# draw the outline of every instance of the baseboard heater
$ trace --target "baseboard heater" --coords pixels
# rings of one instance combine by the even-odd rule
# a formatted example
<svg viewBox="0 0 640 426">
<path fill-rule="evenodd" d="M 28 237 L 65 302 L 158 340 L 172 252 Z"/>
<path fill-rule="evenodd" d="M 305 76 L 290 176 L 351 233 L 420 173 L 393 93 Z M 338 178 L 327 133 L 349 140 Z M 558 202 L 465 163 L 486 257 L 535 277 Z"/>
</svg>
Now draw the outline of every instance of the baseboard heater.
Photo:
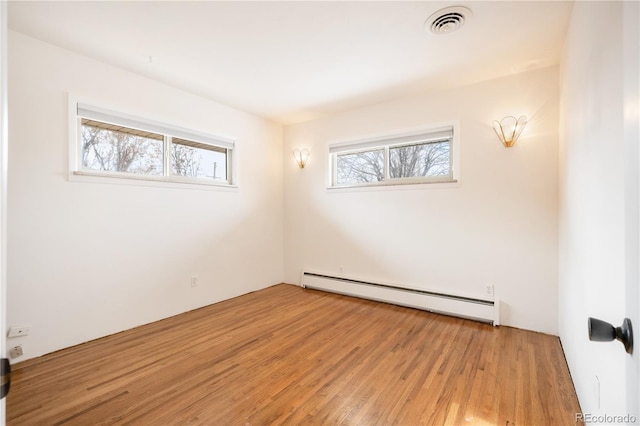
<svg viewBox="0 0 640 426">
<path fill-rule="evenodd" d="M 495 326 L 499 325 L 499 300 L 492 300 L 448 294 L 388 284 L 378 283 L 349 278 L 332 276 L 318 273 L 305 271 L 302 275 L 302 287 L 320 290 L 378 301 L 464 318 L 471 319 L 492 324 Z"/>
</svg>

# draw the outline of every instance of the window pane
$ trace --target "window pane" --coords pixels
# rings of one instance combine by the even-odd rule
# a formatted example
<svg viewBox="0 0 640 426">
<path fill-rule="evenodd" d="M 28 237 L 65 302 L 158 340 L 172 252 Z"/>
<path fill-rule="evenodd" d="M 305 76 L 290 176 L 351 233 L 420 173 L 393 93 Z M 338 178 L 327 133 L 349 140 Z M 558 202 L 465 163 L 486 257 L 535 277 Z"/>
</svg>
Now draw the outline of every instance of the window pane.
<svg viewBox="0 0 640 426">
<path fill-rule="evenodd" d="M 216 180 L 227 181 L 227 151 L 226 149 L 180 139 L 174 138 L 172 148 L 172 171 L 174 175 Z"/>
<path fill-rule="evenodd" d="M 394 147 L 389 148 L 389 174 L 391 178 L 403 178 L 433 176 L 446 176 L 450 175 L 450 142 L 441 142 Z"/>
<path fill-rule="evenodd" d="M 163 175 L 163 137 L 160 135 L 89 120 L 83 119 L 81 131 L 82 139 L 82 167 L 93 170 L 120 172 L 149 175 Z"/>
<path fill-rule="evenodd" d="M 337 155 L 337 184 L 355 184 L 371 182 L 379 182 L 384 180 L 384 150 L 375 150 L 362 152 Z"/>
</svg>

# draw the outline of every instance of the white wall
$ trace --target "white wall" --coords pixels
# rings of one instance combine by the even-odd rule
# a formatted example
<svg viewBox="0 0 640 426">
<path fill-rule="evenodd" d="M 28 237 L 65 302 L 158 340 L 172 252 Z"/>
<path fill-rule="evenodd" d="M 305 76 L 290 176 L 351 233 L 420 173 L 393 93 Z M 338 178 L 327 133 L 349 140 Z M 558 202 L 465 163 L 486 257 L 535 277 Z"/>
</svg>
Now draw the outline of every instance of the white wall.
<svg viewBox="0 0 640 426">
<path fill-rule="evenodd" d="M 22 344 L 25 354 L 19 361 L 256 290 L 282 281 L 283 266 L 282 130 L 282 126 L 10 31 L 9 59 L 10 155 L 8 229 L 8 326 L 32 324 L 30 336 L 9 340 L 9 345 Z M 199 131 L 236 137 L 240 187 L 236 190 L 211 190 L 121 185 L 68 181 L 67 92 L 117 105 L 144 116 Z M 191 289 L 190 276 L 198 275 L 199 287 Z"/>
<path fill-rule="evenodd" d="M 637 172 L 629 169 L 638 167 L 637 135 L 625 145 L 624 116 L 625 68 L 631 65 L 623 55 L 623 2 L 575 2 L 568 31 L 562 66 L 562 124 L 560 191 L 560 223 L 559 312 L 560 336 L 583 412 L 592 414 L 625 415 L 635 408 L 636 417 L 638 401 L 630 405 L 626 397 L 628 390 L 625 377 L 627 365 L 632 358 L 618 342 L 608 343 L 589 342 L 587 332 L 587 317 L 596 317 L 619 326 L 634 304 L 637 318 L 637 246 L 637 224 L 627 223 L 631 219 L 637 221 L 637 192 L 632 198 L 625 194 L 625 174 L 635 180 L 632 187 L 638 189 Z M 625 306 L 626 292 L 625 279 L 635 277 L 632 305 Z M 636 253 L 633 268 L 626 269 L 625 258 L 631 252 Z M 630 162 L 625 160 L 629 147 L 636 158 Z M 596 390 L 596 375 L 600 384 L 600 402 Z M 637 366 L 637 345 L 633 357 Z M 635 210 L 635 220 L 628 214 Z M 637 72 L 637 49 L 634 68 Z M 637 74 L 634 86 L 637 94 Z"/>
<path fill-rule="evenodd" d="M 284 148 L 285 228 L 285 281 L 298 284 L 303 267 L 337 275 L 342 265 L 344 275 L 470 295 L 483 295 L 485 284 L 494 284 L 496 294 L 503 302 L 502 321 L 507 325 L 557 334 L 558 226 L 558 69 L 553 67 L 447 91 L 405 98 L 336 115 L 330 118 L 286 127 Z M 327 146 L 331 141 L 391 133 L 453 120 L 460 122 L 460 183 L 456 186 L 426 185 L 348 190 L 327 190 Z M 505 149 L 490 127 L 493 120 L 521 113 L 530 117 L 530 123 L 514 148 Z M 290 152 L 297 145 L 311 148 L 311 157 L 306 169 L 297 169 Z"/>
</svg>

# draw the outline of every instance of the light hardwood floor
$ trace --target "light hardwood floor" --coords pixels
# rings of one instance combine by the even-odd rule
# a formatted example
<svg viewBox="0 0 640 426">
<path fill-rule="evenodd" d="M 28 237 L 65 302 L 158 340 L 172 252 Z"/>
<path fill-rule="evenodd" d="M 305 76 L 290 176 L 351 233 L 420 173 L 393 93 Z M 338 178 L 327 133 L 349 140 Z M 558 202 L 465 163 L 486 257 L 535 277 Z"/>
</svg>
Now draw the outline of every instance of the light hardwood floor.
<svg viewBox="0 0 640 426">
<path fill-rule="evenodd" d="M 504 327 L 496 327 L 407 308 L 304 289 L 289 285 L 279 285 L 15 365 L 11 389 L 7 403 L 8 425 L 105 425 L 109 424 L 150 425 L 199 424 L 207 425 L 338 424 L 366 425 L 385 424 L 414 425 L 563 425 L 572 424 L 579 407 L 558 337 Z"/>
</svg>

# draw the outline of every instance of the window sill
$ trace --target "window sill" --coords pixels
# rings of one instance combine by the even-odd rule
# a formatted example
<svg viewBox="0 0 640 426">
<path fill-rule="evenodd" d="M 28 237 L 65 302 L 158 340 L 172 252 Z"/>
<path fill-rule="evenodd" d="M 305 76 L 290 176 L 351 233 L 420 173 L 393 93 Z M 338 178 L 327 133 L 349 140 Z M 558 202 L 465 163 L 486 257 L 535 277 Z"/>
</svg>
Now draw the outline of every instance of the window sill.
<svg viewBox="0 0 640 426">
<path fill-rule="evenodd" d="M 455 179 L 448 179 L 444 180 L 418 181 L 413 180 L 405 181 L 395 181 L 379 182 L 363 184 L 328 186 L 325 189 L 333 191 L 348 190 L 352 191 L 365 190 L 393 190 L 412 189 L 410 190 L 421 189 L 442 189 L 455 188 L 459 187 L 459 180 Z"/>
<path fill-rule="evenodd" d="M 142 186 L 178 188 L 205 190 L 229 190 L 234 191 L 238 189 L 238 185 L 205 181 L 193 178 L 182 177 L 152 176 L 106 173 L 86 171 L 73 171 L 69 173 L 69 181 L 80 182 L 85 182 Z"/>
</svg>

